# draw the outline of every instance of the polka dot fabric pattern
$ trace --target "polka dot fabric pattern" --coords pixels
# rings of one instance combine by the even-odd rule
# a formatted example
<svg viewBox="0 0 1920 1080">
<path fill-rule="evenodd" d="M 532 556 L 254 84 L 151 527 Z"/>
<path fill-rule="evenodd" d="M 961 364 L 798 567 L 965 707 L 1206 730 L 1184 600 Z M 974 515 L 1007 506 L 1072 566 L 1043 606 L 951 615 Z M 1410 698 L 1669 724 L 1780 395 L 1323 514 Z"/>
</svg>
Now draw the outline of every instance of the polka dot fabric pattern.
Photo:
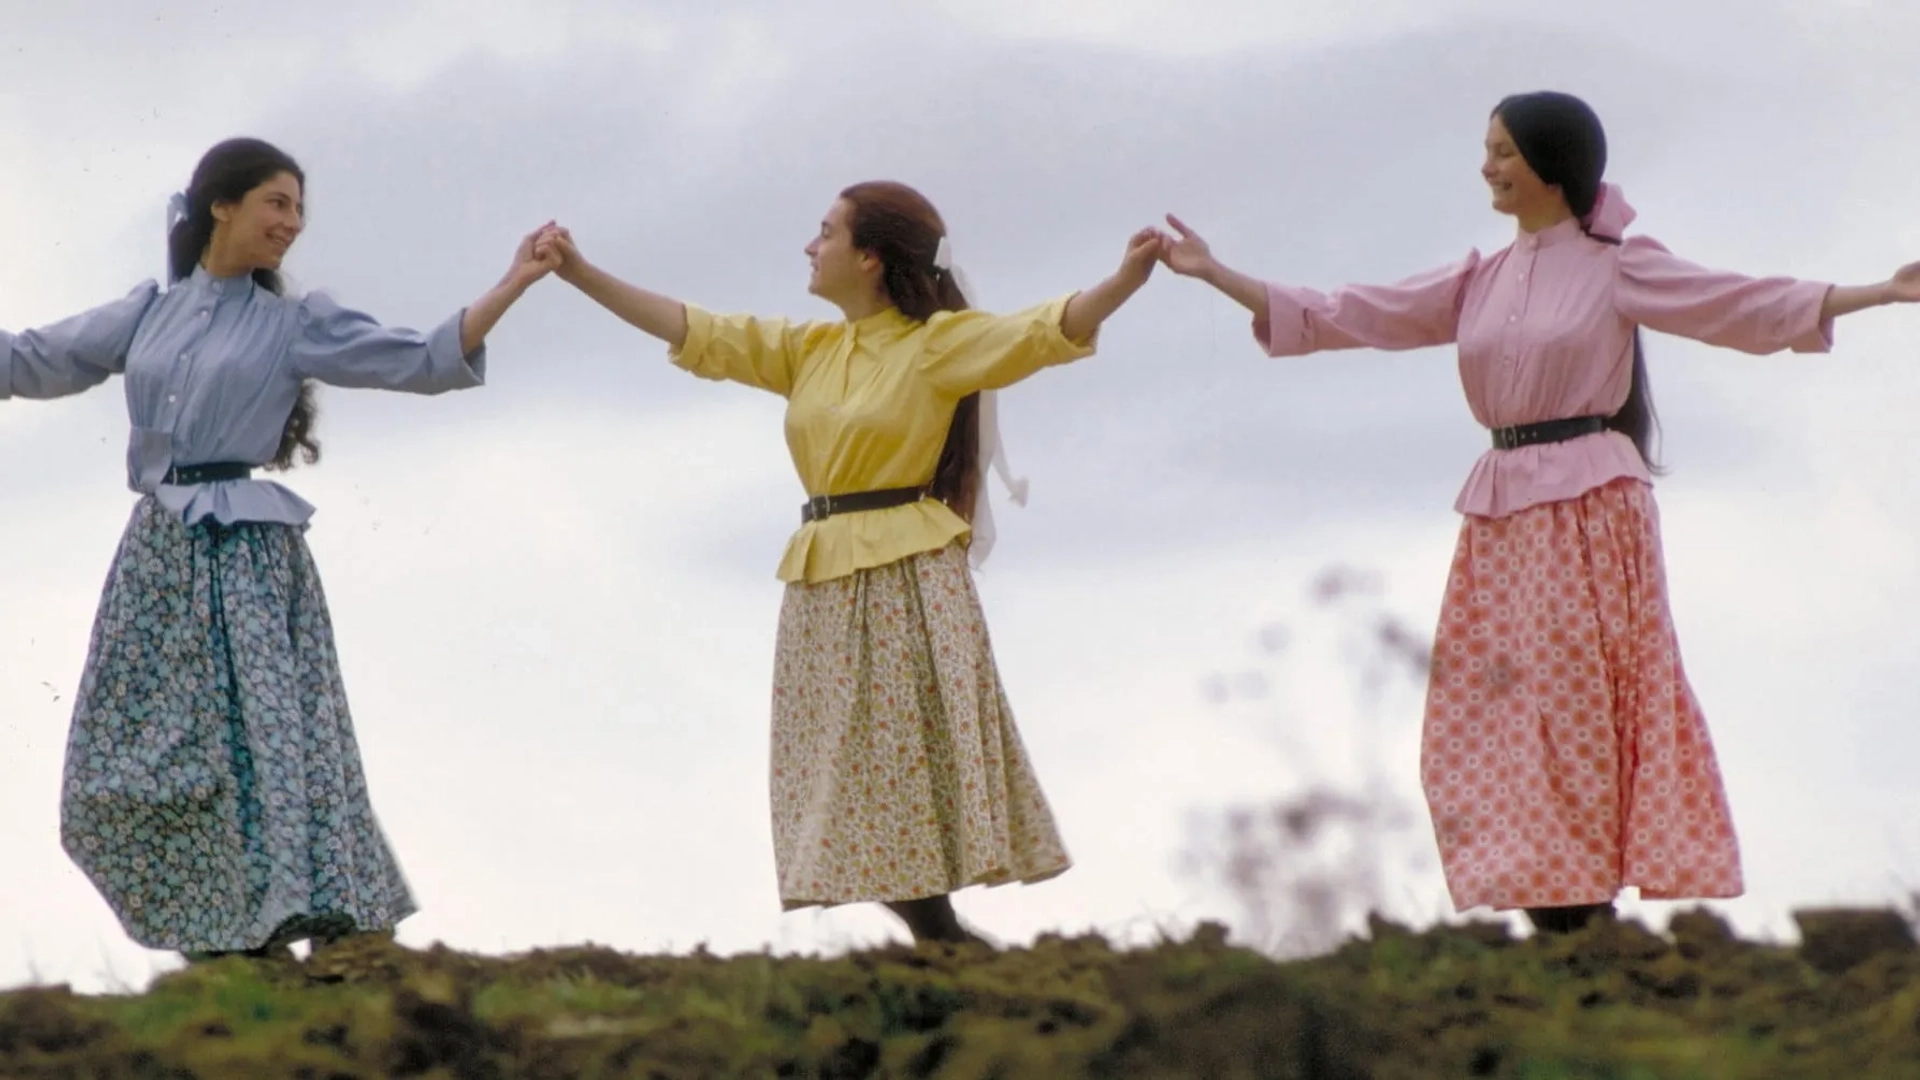
<svg viewBox="0 0 1920 1080">
<path fill-rule="evenodd" d="M 1622 478 L 1568 500 L 1546 503 L 1500 518 L 1469 516 L 1462 524 L 1439 625 L 1423 730 L 1421 776 L 1449 889 L 1458 911 L 1484 905 L 1499 910 L 1607 902 L 1628 886 L 1647 899 L 1728 898 L 1744 892 L 1738 844 L 1705 717 L 1686 679 L 1668 603 L 1657 510 L 1647 483 Z"/>
</svg>

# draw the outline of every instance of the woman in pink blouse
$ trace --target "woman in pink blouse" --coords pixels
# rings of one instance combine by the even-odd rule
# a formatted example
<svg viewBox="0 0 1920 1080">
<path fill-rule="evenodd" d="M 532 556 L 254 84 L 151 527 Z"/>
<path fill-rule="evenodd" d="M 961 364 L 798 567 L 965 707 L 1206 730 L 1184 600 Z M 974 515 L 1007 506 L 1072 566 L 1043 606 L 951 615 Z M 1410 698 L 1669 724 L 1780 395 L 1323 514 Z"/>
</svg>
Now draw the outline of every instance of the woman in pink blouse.
<svg viewBox="0 0 1920 1080">
<path fill-rule="evenodd" d="M 1513 244 L 1387 286 L 1348 286 L 1329 293 L 1263 282 L 1221 265 L 1203 239 L 1172 215 L 1161 258 L 1173 271 L 1208 282 L 1252 311 L 1254 336 L 1272 357 L 1351 347 L 1402 350 L 1453 343 L 1471 412 L 1493 435 L 1455 504 L 1464 517 L 1440 619 L 1424 719 L 1421 775 L 1455 908 L 1525 909 L 1536 929 L 1560 933 L 1582 927 L 1629 885 L 1647 899 L 1730 898 L 1744 892 L 1738 845 L 1706 722 L 1686 679 L 1667 602 L 1650 453 L 1655 428 L 1639 331 L 1648 328 L 1754 354 L 1828 351 L 1833 318 L 1868 307 L 1920 300 L 1920 262 L 1878 285 L 1848 288 L 1781 277 L 1755 278 L 1704 268 L 1672 255 L 1654 239 L 1622 233 L 1635 215 L 1614 186 L 1601 182 L 1607 153 L 1602 125 L 1589 107 L 1569 94 L 1538 92 L 1508 97 L 1490 117 L 1483 170 L 1495 209 L 1517 218 Z"/>
</svg>

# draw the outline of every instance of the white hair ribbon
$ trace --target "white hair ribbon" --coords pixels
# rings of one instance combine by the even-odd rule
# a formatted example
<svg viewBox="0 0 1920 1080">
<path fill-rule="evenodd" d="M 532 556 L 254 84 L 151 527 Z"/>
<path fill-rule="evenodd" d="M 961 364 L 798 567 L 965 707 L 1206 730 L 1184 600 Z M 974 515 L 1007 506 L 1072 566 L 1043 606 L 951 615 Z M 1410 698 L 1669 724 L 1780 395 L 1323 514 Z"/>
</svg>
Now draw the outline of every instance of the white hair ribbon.
<svg viewBox="0 0 1920 1080">
<path fill-rule="evenodd" d="M 996 392 L 989 390 L 978 394 L 980 486 L 975 494 L 969 554 L 970 562 L 977 569 L 983 566 L 995 542 L 996 534 L 986 490 L 986 479 L 989 472 L 999 477 L 1015 505 L 1026 505 L 1029 487 L 1028 480 L 1014 477 L 1008 463 L 997 419 Z M 953 261 L 951 243 L 943 235 L 939 241 L 933 265 L 951 278 L 970 309 L 975 306 L 974 294 L 966 275 Z"/>
<path fill-rule="evenodd" d="M 172 272 L 171 237 L 175 227 L 189 216 L 189 205 L 186 195 L 182 192 L 176 192 L 168 199 L 166 215 L 165 265 L 159 279 L 163 292 L 171 282 Z"/>
</svg>

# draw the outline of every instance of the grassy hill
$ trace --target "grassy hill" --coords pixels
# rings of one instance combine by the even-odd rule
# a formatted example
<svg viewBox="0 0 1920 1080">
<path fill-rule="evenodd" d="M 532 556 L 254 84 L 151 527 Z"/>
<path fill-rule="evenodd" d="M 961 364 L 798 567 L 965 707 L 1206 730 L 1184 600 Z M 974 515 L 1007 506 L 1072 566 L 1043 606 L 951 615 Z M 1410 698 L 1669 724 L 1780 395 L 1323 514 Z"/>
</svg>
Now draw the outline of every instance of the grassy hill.
<svg viewBox="0 0 1920 1080">
<path fill-rule="evenodd" d="M 0 1077 L 121 1080 L 440 1078 L 942 1077 L 977 1078 L 1493 1077 L 1520 1080 L 1920 1076 L 1920 955 L 1898 912 L 1801 913 L 1803 943 L 1791 948 L 1740 940 L 1708 913 L 1680 914 L 1663 936 L 1634 923 L 1604 924 L 1567 939 L 1511 939 L 1501 924 L 1466 924 L 1417 932 L 1376 920 L 1369 935 L 1321 957 L 1282 963 L 1228 944 L 1217 925 L 1149 949 L 1117 950 L 1098 937 L 1043 939 L 1027 950 L 892 948 L 822 959 L 743 955 L 632 956 L 589 945 L 499 958 L 360 940 L 297 962 L 227 960 L 164 975 L 140 995 L 83 997 L 56 986 L 0 993 Z"/>
</svg>

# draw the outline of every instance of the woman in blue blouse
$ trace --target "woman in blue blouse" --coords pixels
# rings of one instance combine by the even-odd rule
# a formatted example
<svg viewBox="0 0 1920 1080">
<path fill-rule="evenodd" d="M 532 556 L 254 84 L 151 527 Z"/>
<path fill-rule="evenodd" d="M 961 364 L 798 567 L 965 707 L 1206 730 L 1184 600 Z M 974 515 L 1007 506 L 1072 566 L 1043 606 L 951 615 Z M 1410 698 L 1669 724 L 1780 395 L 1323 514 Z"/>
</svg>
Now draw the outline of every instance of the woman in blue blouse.
<svg viewBox="0 0 1920 1080">
<path fill-rule="evenodd" d="M 292 492 L 252 473 L 317 461 L 312 383 L 435 394 L 483 384 L 486 334 L 529 286 L 553 268 L 524 240 L 500 283 L 428 333 L 389 328 L 320 294 L 285 296 L 277 268 L 303 227 L 304 173 L 288 155 L 261 140 L 234 139 L 212 147 L 175 203 L 169 238 L 169 289 L 147 281 L 121 299 L 40 329 L 0 336 L 0 398 L 51 398 L 78 393 L 123 374 L 131 424 L 127 479 L 139 497 L 103 589 L 72 721 L 62 794 L 62 843 L 138 943 L 198 958 L 232 952 L 269 955 L 296 941 L 388 929 L 417 908 L 370 807 L 321 584 L 303 534 L 313 508 Z"/>
</svg>

